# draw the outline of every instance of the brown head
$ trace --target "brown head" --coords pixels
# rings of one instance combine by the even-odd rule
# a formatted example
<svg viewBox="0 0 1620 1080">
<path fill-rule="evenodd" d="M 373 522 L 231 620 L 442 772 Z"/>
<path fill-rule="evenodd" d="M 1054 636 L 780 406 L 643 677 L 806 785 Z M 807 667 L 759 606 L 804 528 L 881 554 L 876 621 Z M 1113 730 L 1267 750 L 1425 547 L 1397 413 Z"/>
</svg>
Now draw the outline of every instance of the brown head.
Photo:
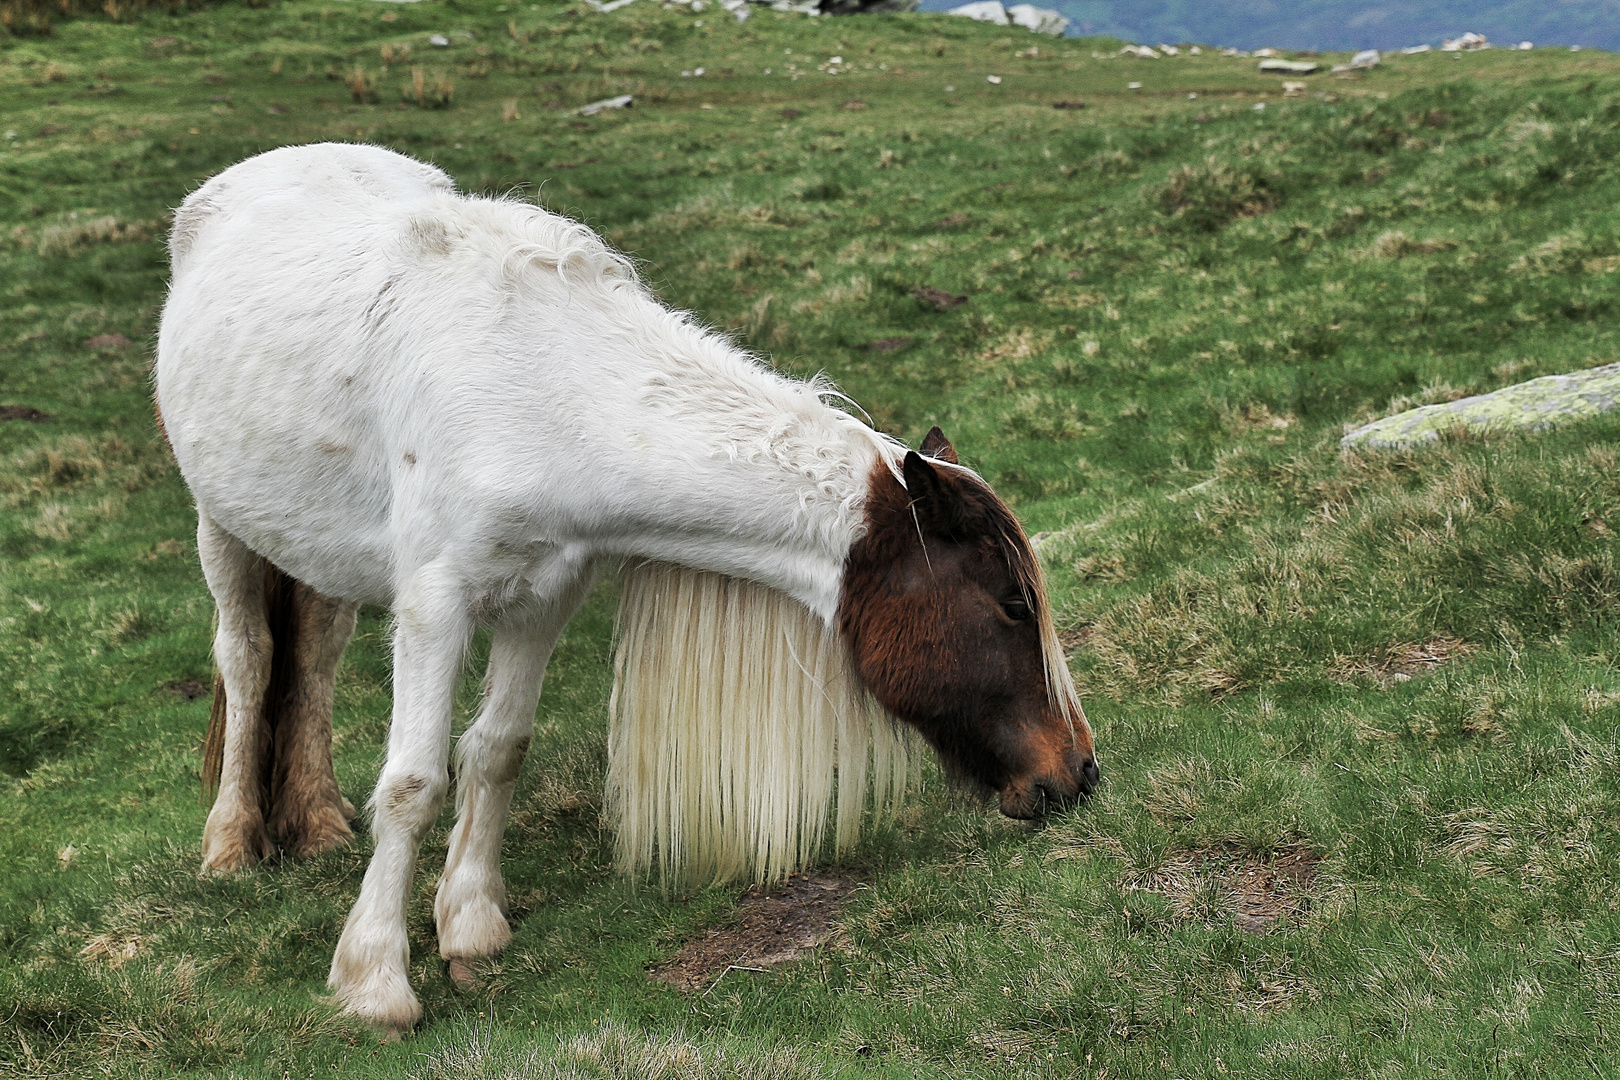
<svg viewBox="0 0 1620 1080">
<path fill-rule="evenodd" d="M 958 466 L 954 450 L 936 426 L 917 452 L 907 452 L 902 467 L 904 486 L 881 461 L 870 478 L 864 536 L 852 546 L 846 563 L 840 609 L 840 625 L 863 683 L 892 714 L 920 730 L 950 772 L 1000 793 L 1001 811 L 1011 818 L 1034 818 L 1090 792 L 1099 777 L 1090 730 L 1073 688 L 1047 605 L 1040 565 L 1018 522 L 1004 502 L 974 473 Z"/>
</svg>

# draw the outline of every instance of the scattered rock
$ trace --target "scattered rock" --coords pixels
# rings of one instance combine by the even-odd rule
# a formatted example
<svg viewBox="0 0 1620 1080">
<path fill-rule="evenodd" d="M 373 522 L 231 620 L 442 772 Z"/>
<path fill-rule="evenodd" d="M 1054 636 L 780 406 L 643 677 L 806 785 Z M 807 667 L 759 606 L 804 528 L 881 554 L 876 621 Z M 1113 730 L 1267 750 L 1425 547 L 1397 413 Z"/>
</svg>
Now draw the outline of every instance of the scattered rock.
<svg viewBox="0 0 1620 1080">
<path fill-rule="evenodd" d="M 933 306 L 936 310 L 941 312 L 946 311 L 966 303 L 970 298 L 966 295 L 957 295 L 941 290 L 926 286 L 918 286 L 911 290 L 910 295 Z"/>
<path fill-rule="evenodd" d="M 193 701 L 211 692 L 211 688 L 196 679 L 185 679 L 171 682 L 162 687 L 164 691 L 177 696 L 188 702 Z"/>
<path fill-rule="evenodd" d="M 1013 25 L 1025 27 L 1032 32 L 1062 37 L 1069 25 L 1069 19 L 1056 10 L 1041 8 L 1025 3 L 1010 6 L 1005 10 Z"/>
<path fill-rule="evenodd" d="M 828 875 L 795 875 L 779 888 L 770 891 L 752 890 L 742 897 L 735 925 L 710 930 L 701 938 L 686 943 L 671 960 L 654 968 L 650 974 L 657 980 L 682 991 L 693 991 L 715 982 L 733 969 L 756 971 L 795 960 L 826 942 L 835 931 L 834 921 L 848 898 L 857 889 L 856 882 Z"/>
<path fill-rule="evenodd" d="M 1376 49 L 1368 49 L 1357 52 L 1350 60 L 1349 67 L 1353 69 L 1362 69 L 1376 67 L 1381 63 L 1381 53 Z"/>
<path fill-rule="evenodd" d="M 903 336 L 881 339 L 867 343 L 863 348 L 868 351 L 883 354 L 897 351 L 906 347 L 913 343 L 915 339 L 911 337 Z"/>
<path fill-rule="evenodd" d="M 1458 38 L 1444 41 L 1440 51 L 1445 52 L 1477 51 L 1490 48 L 1489 42 L 1484 35 L 1473 32 L 1466 32 Z"/>
<path fill-rule="evenodd" d="M 120 333 L 111 333 L 92 337 L 83 342 L 83 348 L 90 350 L 127 347 L 132 344 L 131 339 Z"/>
<path fill-rule="evenodd" d="M 1295 96 L 1303 94 L 1308 88 L 1308 84 L 1297 81 L 1286 81 L 1282 84 L 1285 96 Z"/>
<path fill-rule="evenodd" d="M 1437 440 L 1444 430 L 1541 430 L 1556 423 L 1593 416 L 1613 409 L 1620 400 L 1620 362 L 1564 375 L 1546 376 L 1484 394 L 1414 409 L 1372 422 L 1345 435 L 1340 444 L 1345 447 L 1403 447 Z"/>
<path fill-rule="evenodd" d="M 1006 26 L 1010 24 L 1007 10 L 999 0 L 980 0 L 948 10 L 946 14 L 965 17 L 978 21 L 985 21 L 1000 26 Z"/>
<path fill-rule="evenodd" d="M 577 109 L 575 114 L 583 116 L 591 116 L 607 110 L 627 109 L 633 106 L 633 95 L 625 94 L 591 103 Z"/>
<path fill-rule="evenodd" d="M 1263 73 L 1310 74 L 1319 70 L 1319 65 L 1310 61 L 1293 61 L 1276 58 L 1270 58 L 1259 61 L 1258 70 Z"/>
<path fill-rule="evenodd" d="M 1403 55 L 1416 55 L 1430 52 L 1432 47 L 1427 44 L 1421 44 L 1416 46 L 1406 47 L 1400 50 Z"/>
<path fill-rule="evenodd" d="M 1087 107 L 1086 102 L 1067 100 L 1054 102 L 1051 106 L 1055 109 L 1062 110 L 1079 110 Z"/>
<path fill-rule="evenodd" d="M 1127 45 L 1120 49 L 1118 55 L 1127 56 L 1133 56 L 1138 58 L 1155 60 L 1159 58 L 1159 54 L 1149 46 Z"/>
<path fill-rule="evenodd" d="M 450 43 L 449 39 L 443 35 L 435 33 L 429 36 L 428 41 L 431 46 L 443 48 L 448 47 Z"/>
<path fill-rule="evenodd" d="M 0 421 L 18 421 L 41 422 L 48 420 L 50 416 L 35 408 L 24 405 L 2 405 L 0 409 Z"/>
</svg>

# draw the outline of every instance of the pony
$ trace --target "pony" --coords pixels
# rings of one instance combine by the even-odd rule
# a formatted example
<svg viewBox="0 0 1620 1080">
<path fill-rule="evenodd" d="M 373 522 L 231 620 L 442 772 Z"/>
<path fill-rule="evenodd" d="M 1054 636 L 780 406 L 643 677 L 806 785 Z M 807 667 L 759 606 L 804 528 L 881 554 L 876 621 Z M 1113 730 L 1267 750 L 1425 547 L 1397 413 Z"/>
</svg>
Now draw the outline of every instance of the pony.
<svg viewBox="0 0 1620 1080">
<path fill-rule="evenodd" d="M 935 428 L 915 452 L 855 419 L 829 384 L 791 380 L 657 300 L 626 261 L 585 226 L 521 201 L 460 196 L 442 170 L 378 147 L 323 143 L 275 150 L 238 163 L 198 187 L 176 211 L 154 377 L 159 420 L 197 505 L 199 561 L 217 606 L 217 686 L 203 773 L 215 793 L 201 843 L 205 872 L 241 872 L 276 849 L 306 856 L 350 841 L 353 814 L 332 773 L 331 724 L 335 671 L 362 602 L 391 611 L 395 687 L 386 756 L 369 808 L 374 852 L 336 948 L 328 982 L 346 1011 L 396 1035 L 415 1026 L 422 1012 L 409 983 L 405 907 L 420 844 L 450 787 L 453 689 L 474 631 L 487 627 L 491 641 L 483 704 L 454 748 L 457 816 L 434 906 L 439 948 L 457 982 L 510 939 L 500 867 L 501 836 L 552 648 L 599 572 L 622 577 L 609 734 L 608 804 L 622 870 L 672 880 L 777 879 L 821 854 L 830 820 L 836 848 L 852 843 L 864 816 L 892 811 L 906 783 L 909 731 L 930 744 L 950 773 L 999 797 L 1003 814 L 1032 819 L 1083 796 L 1099 781 L 1092 736 L 1058 642 L 1039 564 L 1017 519 Z"/>
</svg>

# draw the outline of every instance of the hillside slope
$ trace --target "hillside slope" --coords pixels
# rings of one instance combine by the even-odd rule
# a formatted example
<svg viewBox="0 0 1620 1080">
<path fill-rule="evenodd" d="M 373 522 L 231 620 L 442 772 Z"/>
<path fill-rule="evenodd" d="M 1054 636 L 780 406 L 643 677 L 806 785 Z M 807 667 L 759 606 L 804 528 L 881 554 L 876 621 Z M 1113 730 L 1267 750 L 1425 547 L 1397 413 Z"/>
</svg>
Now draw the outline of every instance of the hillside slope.
<svg viewBox="0 0 1620 1080">
<path fill-rule="evenodd" d="M 759 10 L 744 24 L 719 11 L 464 0 L 407 4 L 292 2 L 64 23 L 49 38 L 0 38 L 0 408 L 0 751 L 0 1072 L 10 1075 L 552 1077 L 1590 1076 L 1620 1057 L 1620 694 L 1617 417 L 1530 437 L 1458 438 L 1412 452 L 1340 454 L 1344 428 L 1399 409 L 1620 359 L 1620 60 L 1589 50 L 1411 56 L 1290 94 L 1246 59 L 1093 57 L 1101 48 L 931 15 L 823 19 Z M 408 916 L 424 1029 L 395 1046 L 337 1016 L 323 997 L 326 967 L 369 847 L 199 880 L 197 747 L 207 721 L 211 606 L 195 557 L 191 504 L 153 426 L 146 370 L 164 288 L 166 215 L 203 177 L 269 146 L 322 139 L 375 141 L 438 163 L 473 193 L 515 193 L 584 219 L 635 257 L 660 293 L 800 376 L 825 371 L 886 429 L 914 443 L 937 422 L 1042 538 L 1061 623 L 1096 732 L 1105 779 L 1097 797 L 1037 828 L 1007 821 L 927 768 L 900 822 L 827 870 L 851 886 L 833 937 L 811 957 L 764 972 L 722 965 L 686 994 L 648 976 L 682 949 L 750 918 L 732 887 L 667 896 L 615 880 L 599 815 L 614 584 L 604 580 L 553 659 L 505 850 L 515 941 L 473 994 L 456 990 L 435 955 L 431 902 L 449 814 L 429 838 Z M 336 752 L 340 782 L 358 804 L 374 782 L 390 707 L 386 618 L 368 610 L 340 673 Z M 636 106 L 582 118 L 579 105 L 626 92 Z M 457 708 L 463 723 L 480 691 L 470 672 Z"/>
</svg>

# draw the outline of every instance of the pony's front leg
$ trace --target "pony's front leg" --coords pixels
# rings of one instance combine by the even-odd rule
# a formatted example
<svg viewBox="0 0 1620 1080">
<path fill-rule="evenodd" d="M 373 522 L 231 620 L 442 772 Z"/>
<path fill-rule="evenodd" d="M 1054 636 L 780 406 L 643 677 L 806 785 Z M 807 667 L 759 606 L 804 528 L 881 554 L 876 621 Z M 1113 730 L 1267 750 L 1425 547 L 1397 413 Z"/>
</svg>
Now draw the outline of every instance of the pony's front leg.
<svg viewBox="0 0 1620 1080">
<path fill-rule="evenodd" d="M 454 687 L 472 627 L 460 590 L 453 581 L 427 582 L 420 579 L 400 595 L 394 641 L 394 704 L 387 758 L 371 803 L 374 854 L 336 950 L 329 980 L 346 1012 L 369 1021 L 394 1036 L 410 1029 L 421 1019 L 421 1008 L 408 982 L 409 946 L 406 933 L 406 905 L 420 842 L 434 822 L 448 785 L 447 766 Z"/>
<path fill-rule="evenodd" d="M 540 609 L 529 608 L 494 629 L 484 703 L 476 722 L 462 736 L 456 749 L 458 815 L 435 905 L 440 952 L 447 959 L 452 980 L 465 988 L 472 982 L 471 961 L 500 953 L 512 936 L 505 915 L 505 891 L 500 868 L 501 844 L 509 806 L 531 736 L 536 706 L 548 659 L 562 630 L 587 593 L 589 574 L 570 584 L 556 600 Z"/>
</svg>

